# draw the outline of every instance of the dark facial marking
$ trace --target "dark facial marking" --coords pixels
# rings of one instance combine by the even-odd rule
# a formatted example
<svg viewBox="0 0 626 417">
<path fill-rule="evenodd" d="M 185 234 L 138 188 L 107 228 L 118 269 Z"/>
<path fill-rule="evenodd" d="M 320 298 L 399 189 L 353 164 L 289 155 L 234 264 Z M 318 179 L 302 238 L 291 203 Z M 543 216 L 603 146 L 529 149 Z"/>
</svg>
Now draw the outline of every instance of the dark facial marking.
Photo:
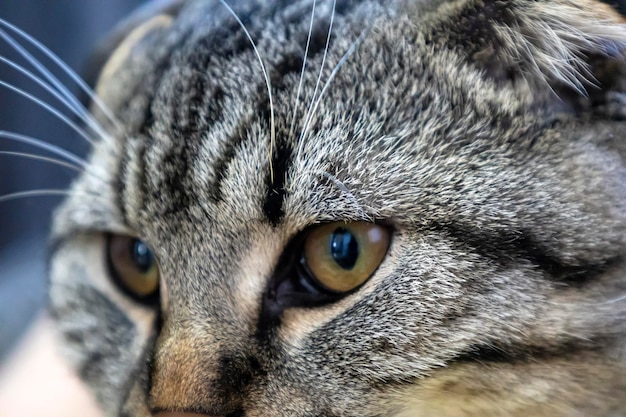
<svg viewBox="0 0 626 417">
<path fill-rule="evenodd" d="M 276 146 L 272 155 L 272 163 L 273 175 L 268 171 L 266 181 L 267 190 L 264 204 L 263 205 L 263 211 L 272 226 L 277 227 L 284 215 L 283 204 L 286 193 L 284 186 L 288 169 L 292 159 L 292 149 L 290 145 L 286 144 Z"/>
</svg>

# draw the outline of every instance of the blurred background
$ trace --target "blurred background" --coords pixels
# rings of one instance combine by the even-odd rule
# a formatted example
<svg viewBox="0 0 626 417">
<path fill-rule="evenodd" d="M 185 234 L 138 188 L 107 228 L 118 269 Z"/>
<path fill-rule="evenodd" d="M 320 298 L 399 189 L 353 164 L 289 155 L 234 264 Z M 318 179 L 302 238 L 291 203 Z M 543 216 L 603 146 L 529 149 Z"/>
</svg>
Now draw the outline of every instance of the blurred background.
<svg viewBox="0 0 626 417">
<path fill-rule="evenodd" d="M 50 189 L 57 190 L 66 189 L 76 174 L 72 170 L 43 161 L 31 159 L 7 153 L 24 153 L 53 156 L 42 150 L 0 137 L 0 365 L 7 356 L 46 302 L 46 246 L 51 214 L 62 197 L 39 196 L 18 198 L 7 200 L 7 196 L 25 191 Z M 119 20 L 140 4 L 143 0 L 0 0 L 0 18 L 19 27 L 43 43 L 76 71 L 82 73 L 92 49 Z M 65 149 L 81 157 L 85 156 L 89 149 L 88 144 L 59 120 L 35 104 L 0 85 L 0 136 L 6 131 L 30 136 Z M 25 90 L 61 110 L 62 105 L 34 83 L 4 63 L 0 61 L 0 81 Z M 0 56 L 15 62 L 35 72 L 6 41 L 0 39 Z M 35 55 L 65 83 L 72 92 L 78 95 L 77 85 L 56 69 L 54 64 L 39 53 Z M 7 27 L 0 25 L 0 29 L 8 33 Z M 12 35 L 24 45 L 24 40 Z M 31 46 L 28 51 L 36 52 Z"/>
</svg>

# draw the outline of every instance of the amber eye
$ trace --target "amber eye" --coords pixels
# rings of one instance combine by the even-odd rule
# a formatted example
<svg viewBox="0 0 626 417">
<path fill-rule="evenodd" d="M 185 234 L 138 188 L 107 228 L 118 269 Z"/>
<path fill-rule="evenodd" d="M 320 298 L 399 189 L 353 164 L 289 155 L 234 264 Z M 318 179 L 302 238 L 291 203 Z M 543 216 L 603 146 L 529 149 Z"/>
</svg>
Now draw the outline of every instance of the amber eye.
<svg viewBox="0 0 626 417">
<path fill-rule="evenodd" d="M 159 269 L 154 255 L 150 248 L 142 241 L 136 238 L 120 235 L 110 235 L 108 239 L 107 248 L 108 261 L 111 274 L 116 283 L 128 294 L 140 301 L 146 301 L 151 299 L 158 294 L 159 284 Z"/>
<path fill-rule="evenodd" d="M 317 284 L 331 292 L 342 293 L 350 291 L 360 286 L 372 275 L 381 263 L 387 252 L 390 242 L 390 234 L 388 229 L 379 225 L 365 222 L 358 222 L 346 223 L 338 222 L 320 226 L 312 230 L 306 238 L 304 244 L 303 262 Z"/>
</svg>

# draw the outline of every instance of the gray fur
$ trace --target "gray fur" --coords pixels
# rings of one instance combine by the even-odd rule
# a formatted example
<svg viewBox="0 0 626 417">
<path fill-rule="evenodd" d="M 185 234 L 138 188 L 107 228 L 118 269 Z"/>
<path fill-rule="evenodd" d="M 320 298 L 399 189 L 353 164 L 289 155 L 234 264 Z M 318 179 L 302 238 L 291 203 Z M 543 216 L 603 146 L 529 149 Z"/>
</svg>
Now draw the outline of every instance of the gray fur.
<svg viewBox="0 0 626 417">
<path fill-rule="evenodd" d="M 110 135 L 96 146 L 89 161 L 99 176 L 84 174 L 73 186 L 74 193 L 57 212 L 54 235 L 61 240 L 52 260 L 52 310 L 68 338 L 67 351 L 79 368 L 97 345 L 106 359 L 99 377 L 86 377 L 109 415 L 148 416 L 149 410 L 192 411 L 213 415 L 284 416 L 626 416 L 626 265 L 626 186 L 623 59 L 626 51 L 626 25 L 616 12 L 597 1 L 338 1 L 328 53 L 321 68 L 333 1 L 319 1 L 315 11 L 312 50 L 305 69 L 296 115 L 294 109 L 313 2 L 238 2 L 235 6 L 255 42 L 272 82 L 274 141 L 268 95 L 260 63 L 238 24 L 219 1 L 198 0 L 177 9 L 171 26 L 151 30 L 132 46 L 132 53 L 97 89 L 125 128 L 122 133 L 109 124 Z M 286 307 L 280 311 L 278 324 L 263 322 L 269 287 L 293 238 L 312 224 L 339 221 L 383 221 L 394 230 L 390 250 L 379 269 L 363 287 L 334 303 L 318 307 Z M 125 297 L 107 278 L 102 234 L 109 232 L 137 235 L 156 251 L 163 280 L 160 314 Z M 84 343 L 71 343 L 71 333 L 83 331 Z"/>
</svg>

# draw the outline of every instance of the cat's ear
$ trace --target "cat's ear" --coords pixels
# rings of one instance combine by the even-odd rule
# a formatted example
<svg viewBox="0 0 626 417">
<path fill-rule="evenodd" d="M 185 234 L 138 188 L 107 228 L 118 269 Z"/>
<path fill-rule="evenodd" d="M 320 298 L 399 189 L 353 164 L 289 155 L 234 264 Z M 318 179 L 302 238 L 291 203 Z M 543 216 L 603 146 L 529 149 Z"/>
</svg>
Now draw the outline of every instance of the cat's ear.
<svg viewBox="0 0 626 417">
<path fill-rule="evenodd" d="M 621 13 L 626 13 L 626 1 L 572 0 L 473 0 L 457 2 L 450 2 L 443 6 L 448 15 L 444 30 L 452 47 L 460 49 L 470 62 L 478 67 L 485 76 L 499 83 L 511 83 L 528 87 L 530 91 L 538 96 L 557 95 L 559 100 L 570 101 L 574 109 L 602 108 L 608 112 L 607 103 L 618 97 L 615 93 L 626 93 L 626 17 Z M 626 105 L 613 107 L 613 111 L 626 112 Z"/>
<path fill-rule="evenodd" d="M 87 63 L 84 77 L 87 82 L 94 90 L 100 98 L 107 102 L 107 90 L 108 84 L 112 77 L 125 62 L 136 46 L 147 36 L 154 31 L 170 26 L 173 19 L 178 13 L 185 0 L 154 0 L 141 7 L 120 23 L 104 41 L 99 44 Z"/>
</svg>

